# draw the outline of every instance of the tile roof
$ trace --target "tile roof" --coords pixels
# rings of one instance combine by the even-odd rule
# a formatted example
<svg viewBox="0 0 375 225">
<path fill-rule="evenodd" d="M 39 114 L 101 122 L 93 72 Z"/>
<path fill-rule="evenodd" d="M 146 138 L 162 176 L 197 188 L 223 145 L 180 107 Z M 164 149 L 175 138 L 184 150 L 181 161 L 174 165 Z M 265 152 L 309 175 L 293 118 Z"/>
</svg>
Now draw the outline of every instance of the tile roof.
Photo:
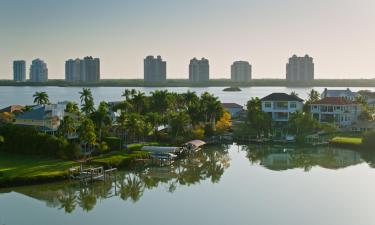
<svg viewBox="0 0 375 225">
<path fill-rule="evenodd" d="M 304 100 L 296 96 L 287 94 L 285 93 L 273 93 L 261 99 L 261 101 L 294 101 L 303 102 Z"/>
<path fill-rule="evenodd" d="M 329 105 L 351 105 L 356 103 L 354 102 L 342 97 L 327 97 L 313 103 L 312 104 Z"/>
</svg>

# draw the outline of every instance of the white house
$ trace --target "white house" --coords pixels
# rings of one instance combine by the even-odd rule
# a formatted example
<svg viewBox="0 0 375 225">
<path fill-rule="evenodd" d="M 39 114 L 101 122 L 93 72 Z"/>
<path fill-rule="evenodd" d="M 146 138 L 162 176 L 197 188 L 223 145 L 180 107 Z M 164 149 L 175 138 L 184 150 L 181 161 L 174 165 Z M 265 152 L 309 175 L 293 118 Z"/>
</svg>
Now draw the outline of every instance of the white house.
<svg viewBox="0 0 375 225">
<path fill-rule="evenodd" d="M 346 98 L 342 97 L 327 97 L 311 104 L 311 112 L 314 118 L 318 120 L 321 123 L 327 123 L 339 126 L 340 127 L 346 127 L 357 121 L 358 117 L 361 113 L 362 109 L 361 105 Z"/>
<path fill-rule="evenodd" d="M 323 99 L 327 97 L 338 97 L 345 98 L 352 101 L 355 101 L 356 97 L 360 96 L 359 95 L 358 93 L 352 91 L 348 88 L 343 90 L 330 90 L 326 88 L 325 89 L 321 95 L 321 99 Z"/>
<path fill-rule="evenodd" d="M 302 112 L 303 108 L 303 100 L 300 98 L 294 95 L 290 95 L 285 93 L 273 93 L 261 99 L 262 109 L 262 111 L 266 112 L 270 114 L 272 118 L 272 121 L 277 122 L 285 122 L 289 121 L 290 114 L 297 112 Z"/>
</svg>

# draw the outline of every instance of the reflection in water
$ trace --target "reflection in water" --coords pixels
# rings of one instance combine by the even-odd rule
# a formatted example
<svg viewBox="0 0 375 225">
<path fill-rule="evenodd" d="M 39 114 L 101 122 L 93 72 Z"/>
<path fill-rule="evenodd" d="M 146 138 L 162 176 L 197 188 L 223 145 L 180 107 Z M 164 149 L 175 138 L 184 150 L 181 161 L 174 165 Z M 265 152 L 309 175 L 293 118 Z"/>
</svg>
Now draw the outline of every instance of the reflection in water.
<svg viewBox="0 0 375 225">
<path fill-rule="evenodd" d="M 319 148 L 303 148 L 303 150 L 299 149 L 288 148 L 272 146 L 243 146 L 243 149 L 247 152 L 247 156 L 252 163 L 257 163 L 269 169 L 278 171 L 297 168 L 303 168 L 306 172 L 311 170 L 311 167 L 318 166 L 329 169 L 338 169 L 362 163 L 361 155 L 357 152 L 348 150 L 325 147 Z"/>
<path fill-rule="evenodd" d="M 97 203 L 109 198 L 119 198 L 126 201 L 135 203 L 140 200 L 145 192 L 158 188 L 165 188 L 165 191 L 172 193 L 180 187 L 185 186 L 198 185 L 203 181 L 208 181 L 212 183 L 219 183 L 221 178 L 225 171 L 230 165 L 230 160 L 229 153 L 233 154 L 235 150 L 229 152 L 229 146 L 217 146 L 213 147 L 208 147 L 197 153 L 174 163 L 172 166 L 161 167 L 149 166 L 143 166 L 131 171 L 119 171 L 114 181 L 98 182 L 89 185 L 85 185 L 75 182 L 65 182 L 0 190 L 0 193 L 14 191 L 46 203 L 48 207 L 57 208 L 63 210 L 67 213 L 71 213 L 79 209 L 88 212 L 95 208 Z M 296 149 L 272 146 L 240 146 L 241 151 L 237 152 L 236 154 L 246 155 L 252 164 L 260 165 L 267 169 L 281 171 L 297 168 L 301 168 L 308 171 L 317 166 L 328 169 L 335 169 L 343 168 L 362 163 L 364 159 L 371 167 L 375 161 L 373 155 L 369 154 L 365 154 L 361 155 L 354 151 L 324 147 Z M 251 169 L 251 167 L 245 168 L 242 169 Z"/>
<path fill-rule="evenodd" d="M 68 182 L 52 184 L 38 185 L 37 188 L 33 187 L 20 187 L 12 189 L 0 191 L 0 192 L 14 191 L 39 200 L 46 202 L 47 206 L 64 210 L 67 213 L 71 213 L 79 207 L 85 211 L 91 211 L 100 200 L 117 196 L 125 201 L 137 202 L 142 196 L 145 191 L 165 185 L 168 192 L 173 193 L 179 186 L 194 185 L 199 183 L 204 180 L 209 180 L 213 183 L 218 183 L 225 170 L 230 166 L 227 146 L 216 146 L 213 148 L 206 148 L 202 151 L 196 153 L 176 162 L 172 166 L 162 167 L 143 167 L 133 171 L 119 172 L 113 181 L 99 182 L 87 185 L 80 184 L 76 182 Z"/>
</svg>

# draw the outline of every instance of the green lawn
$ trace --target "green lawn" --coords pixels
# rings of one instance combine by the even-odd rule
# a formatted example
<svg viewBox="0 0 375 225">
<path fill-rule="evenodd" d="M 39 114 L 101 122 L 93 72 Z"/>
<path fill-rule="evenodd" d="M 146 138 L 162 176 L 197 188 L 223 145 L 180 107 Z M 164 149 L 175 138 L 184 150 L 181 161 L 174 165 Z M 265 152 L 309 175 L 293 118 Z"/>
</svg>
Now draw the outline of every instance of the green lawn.
<svg viewBox="0 0 375 225">
<path fill-rule="evenodd" d="M 68 173 L 68 169 L 73 166 L 77 166 L 78 163 L 71 161 L 64 161 L 60 160 L 37 157 L 28 156 L 16 155 L 0 152 L 0 185 L 21 184 L 33 183 L 36 181 L 44 181 L 56 179 L 61 179 L 65 177 Z"/>
<path fill-rule="evenodd" d="M 72 167 L 79 166 L 80 163 L 72 161 L 66 161 L 55 159 L 50 159 L 41 157 L 17 155 L 0 152 L 0 186 L 9 186 L 26 184 L 30 184 L 55 180 L 60 180 L 66 178 L 69 173 L 68 170 Z M 131 153 L 127 153 L 123 151 L 116 151 L 101 156 L 93 157 L 91 164 L 109 167 L 114 167 L 123 166 L 130 162 L 131 160 L 144 158 L 148 156 L 148 152 L 136 151 Z"/>
<path fill-rule="evenodd" d="M 339 144 L 348 145 L 358 146 L 362 144 L 362 138 L 358 137 L 334 137 L 331 142 L 331 143 L 335 144 Z"/>
<path fill-rule="evenodd" d="M 131 153 L 128 153 L 120 151 L 114 151 L 116 152 L 111 152 L 105 155 L 101 156 L 94 157 L 92 160 L 92 163 L 95 164 L 101 165 L 107 167 L 115 167 L 122 166 L 129 162 L 129 160 L 136 159 L 140 159 L 144 158 L 148 156 L 148 152 L 139 151 L 135 151 Z"/>
</svg>

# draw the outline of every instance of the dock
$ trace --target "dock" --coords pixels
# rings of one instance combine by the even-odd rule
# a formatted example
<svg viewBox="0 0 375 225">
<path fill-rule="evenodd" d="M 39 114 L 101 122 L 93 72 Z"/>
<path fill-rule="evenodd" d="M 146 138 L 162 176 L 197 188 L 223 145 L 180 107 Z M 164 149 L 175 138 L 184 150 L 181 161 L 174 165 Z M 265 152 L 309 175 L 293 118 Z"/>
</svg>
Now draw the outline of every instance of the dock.
<svg viewBox="0 0 375 225">
<path fill-rule="evenodd" d="M 104 169 L 104 167 L 87 168 L 83 168 L 82 164 L 81 167 L 74 167 L 69 169 L 69 176 L 70 178 L 75 180 L 79 180 L 83 182 L 106 181 L 106 179 L 114 177 L 115 173 L 117 172 L 117 168 Z"/>
</svg>

